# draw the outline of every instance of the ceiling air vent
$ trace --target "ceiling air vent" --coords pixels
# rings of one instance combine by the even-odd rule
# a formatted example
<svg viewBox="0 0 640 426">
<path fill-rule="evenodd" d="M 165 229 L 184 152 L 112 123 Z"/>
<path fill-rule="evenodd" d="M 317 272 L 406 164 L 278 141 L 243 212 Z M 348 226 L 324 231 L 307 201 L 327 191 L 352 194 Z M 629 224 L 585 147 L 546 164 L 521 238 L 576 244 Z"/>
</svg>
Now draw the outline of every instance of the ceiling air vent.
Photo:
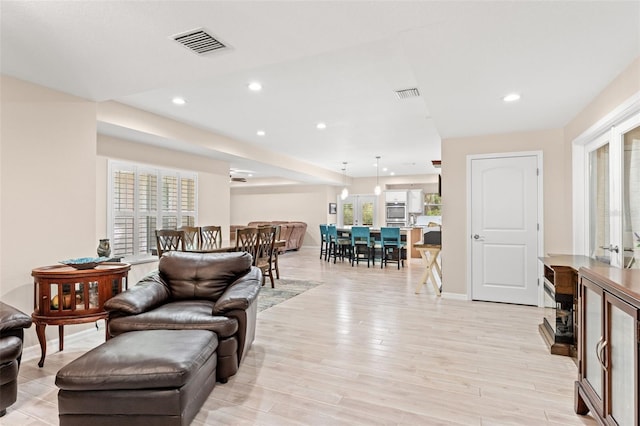
<svg viewBox="0 0 640 426">
<path fill-rule="evenodd" d="M 227 46 L 213 37 L 202 29 L 196 29 L 184 33 L 172 36 L 173 39 L 192 51 L 200 55 L 210 52 L 226 48 Z"/>
<path fill-rule="evenodd" d="M 421 95 L 420 94 L 417 88 L 411 88 L 409 89 L 405 89 L 396 91 L 395 93 L 398 99 L 405 99 L 414 97 L 418 97 Z"/>
<path fill-rule="evenodd" d="M 230 182 L 238 182 L 243 183 L 247 182 L 247 179 L 243 177 L 236 177 L 230 176 Z"/>
</svg>

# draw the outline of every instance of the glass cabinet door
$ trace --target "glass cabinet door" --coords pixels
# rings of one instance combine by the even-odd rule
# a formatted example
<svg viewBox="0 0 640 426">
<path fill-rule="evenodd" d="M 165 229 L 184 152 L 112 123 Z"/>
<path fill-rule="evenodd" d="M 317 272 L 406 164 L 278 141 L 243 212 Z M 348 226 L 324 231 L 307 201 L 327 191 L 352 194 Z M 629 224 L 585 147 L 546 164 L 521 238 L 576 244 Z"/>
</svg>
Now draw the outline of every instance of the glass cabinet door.
<svg viewBox="0 0 640 426">
<path fill-rule="evenodd" d="M 633 372 L 638 370 L 637 362 L 638 348 L 635 323 L 636 325 L 637 310 L 631 306 L 616 298 L 607 295 L 605 299 L 608 319 L 607 336 L 607 366 L 609 375 L 610 391 L 607 399 L 610 403 L 607 409 L 607 417 L 612 417 L 618 426 L 635 425 L 638 419 L 634 419 L 635 405 L 639 396 L 637 386 Z"/>
<path fill-rule="evenodd" d="M 603 324 L 603 293 L 600 288 L 592 284 L 588 280 L 583 279 L 582 295 L 583 303 L 581 307 L 584 321 L 583 327 L 584 339 L 584 344 L 581 350 L 583 355 L 582 359 L 584 371 L 584 377 L 590 386 L 592 391 L 600 402 L 603 400 L 604 371 L 600 359 L 600 348 L 604 341 Z"/>
</svg>

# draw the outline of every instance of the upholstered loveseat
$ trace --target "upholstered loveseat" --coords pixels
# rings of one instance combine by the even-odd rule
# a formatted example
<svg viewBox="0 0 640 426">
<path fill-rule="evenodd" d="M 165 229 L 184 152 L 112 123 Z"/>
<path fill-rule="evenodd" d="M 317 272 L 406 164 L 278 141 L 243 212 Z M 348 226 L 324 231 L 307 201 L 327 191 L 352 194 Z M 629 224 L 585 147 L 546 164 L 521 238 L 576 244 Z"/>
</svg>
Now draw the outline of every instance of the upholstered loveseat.
<svg viewBox="0 0 640 426">
<path fill-rule="evenodd" d="M 218 381 L 223 383 L 235 373 L 254 340 L 257 311 L 257 299 L 262 283 L 262 274 L 260 269 L 251 266 L 252 256 L 243 252 L 213 254 L 192 253 L 175 251 L 166 253 L 160 258 L 158 270 L 146 276 L 134 286 L 110 299 L 105 304 L 105 309 L 109 311 L 108 330 L 110 337 L 133 331 L 168 329 L 172 330 L 189 329 L 213 330 L 218 339 L 216 376 Z"/>
<path fill-rule="evenodd" d="M 231 239 L 235 239 L 235 232 L 237 228 L 251 227 L 255 227 L 263 225 L 279 225 L 281 228 L 280 235 L 280 239 L 286 240 L 286 245 L 278 250 L 281 252 L 292 250 L 297 250 L 302 246 L 306 232 L 307 226 L 306 222 L 290 221 L 253 221 L 245 225 L 231 225 L 230 231 Z"/>
<path fill-rule="evenodd" d="M 6 413 L 6 409 L 16 401 L 17 397 L 17 378 L 22 354 L 23 346 L 24 329 L 30 327 L 32 323 L 31 317 L 11 306 L 0 301 L 0 417 Z"/>
</svg>

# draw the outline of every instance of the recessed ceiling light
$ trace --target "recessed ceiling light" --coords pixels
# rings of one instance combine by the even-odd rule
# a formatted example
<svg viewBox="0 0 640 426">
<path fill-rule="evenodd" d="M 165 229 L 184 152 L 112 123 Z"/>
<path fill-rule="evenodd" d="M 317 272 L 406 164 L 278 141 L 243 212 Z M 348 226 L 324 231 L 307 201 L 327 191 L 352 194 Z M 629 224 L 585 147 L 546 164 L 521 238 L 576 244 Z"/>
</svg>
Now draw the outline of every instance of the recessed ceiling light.
<svg viewBox="0 0 640 426">
<path fill-rule="evenodd" d="M 186 102 L 184 98 L 178 97 L 174 97 L 172 100 L 173 103 L 177 105 L 182 105 L 186 104 Z"/>
<path fill-rule="evenodd" d="M 503 101 L 508 102 L 512 102 L 516 101 L 520 99 L 520 95 L 517 93 L 512 93 L 503 97 Z"/>
<path fill-rule="evenodd" d="M 395 172 L 390 172 L 390 175 L 393 176 L 395 175 Z"/>
<path fill-rule="evenodd" d="M 316 129 L 321 129 L 321 130 L 326 128 L 327 127 L 326 123 L 322 122 L 318 122 L 320 123 L 317 123 L 316 127 L 318 128 Z"/>
<path fill-rule="evenodd" d="M 255 133 L 259 136 L 265 136 L 266 132 L 263 130 L 259 130 Z"/>
<path fill-rule="evenodd" d="M 383 172 L 387 172 L 388 170 L 388 168 L 384 167 L 383 170 Z"/>
<path fill-rule="evenodd" d="M 262 85 L 258 82 L 251 82 L 248 86 L 248 88 L 252 91 L 259 91 L 262 89 Z"/>
</svg>

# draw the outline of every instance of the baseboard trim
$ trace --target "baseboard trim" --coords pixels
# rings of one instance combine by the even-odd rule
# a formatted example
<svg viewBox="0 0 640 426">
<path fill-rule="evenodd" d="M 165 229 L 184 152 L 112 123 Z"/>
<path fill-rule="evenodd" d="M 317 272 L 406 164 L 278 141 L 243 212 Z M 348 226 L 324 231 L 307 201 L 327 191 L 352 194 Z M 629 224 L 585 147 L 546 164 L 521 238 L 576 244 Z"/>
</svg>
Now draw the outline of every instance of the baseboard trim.
<svg viewBox="0 0 640 426">
<path fill-rule="evenodd" d="M 105 320 L 98 320 L 96 323 L 98 327 L 98 330 L 94 327 L 64 336 L 65 346 L 70 343 L 83 339 L 90 333 L 100 332 L 104 334 Z M 41 356 L 41 349 L 39 343 L 25 348 L 23 348 L 22 361 L 32 360 L 34 359 L 38 360 Z M 59 338 L 54 338 L 56 339 L 47 340 L 47 354 L 58 352 L 59 342 Z M 54 328 L 58 326 L 50 326 Z"/>
</svg>

